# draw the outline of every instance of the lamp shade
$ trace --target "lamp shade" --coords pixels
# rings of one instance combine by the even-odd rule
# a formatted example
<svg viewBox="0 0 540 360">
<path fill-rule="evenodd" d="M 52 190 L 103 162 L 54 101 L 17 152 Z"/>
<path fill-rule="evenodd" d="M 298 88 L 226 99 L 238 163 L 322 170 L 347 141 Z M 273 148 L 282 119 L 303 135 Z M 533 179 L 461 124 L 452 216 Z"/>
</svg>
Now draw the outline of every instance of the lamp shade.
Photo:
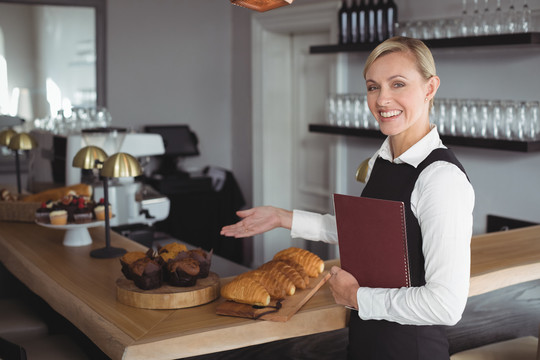
<svg viewBox="0 0 540 360">
<path fill-rule="evenodd" d="M 295 0 L 230 0 L 231 4 L 262 12 L 263 12 L 291 4 Z"/>
<path fill-rule="evenodd" d="M 14 130 L 10 129 L 7 129 L 0 132 L 0 146 L 8 146 L 12 137 L 17 134 Z"/>
<path fill-rule="evenodd" d="M 138 161 L 138 160 L 129 154 L 120 152 L 115 154 L 111 156 L 105 161 L 101 170 L 101 175 L 107 177 L 113 178 L 124 177 L 134 177 L 138 176 L 142 174 L 142 170 Z"/>
<path fill-rule="evenodd" d="M 12 150 L 30 150 L 36 147 L 37 147 L 37 143 L 33 137 L 30 134 L 26 133 L 18 133 L 12 137 L 9 143 L 8 148 Z"/>
<path fill-rule="evenodd" d="M 86 146 L 79 150 L 73 159 L 72 166 L 75 167 L 85 169 L 101 168 L 104 163 L 108 157 L 104 150 L 96 146 Z"/>
</svg>

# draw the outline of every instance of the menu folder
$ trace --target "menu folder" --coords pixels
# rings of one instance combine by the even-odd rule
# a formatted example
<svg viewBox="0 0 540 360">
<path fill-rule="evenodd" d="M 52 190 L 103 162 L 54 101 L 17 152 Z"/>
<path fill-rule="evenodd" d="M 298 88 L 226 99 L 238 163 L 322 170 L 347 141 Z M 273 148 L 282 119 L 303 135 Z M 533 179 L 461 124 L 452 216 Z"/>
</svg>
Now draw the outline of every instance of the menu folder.
<svg viewBox="0 0 540 360">
<path fill-rule="evenodd" d="M 398 288 L 411 286 L 407 243 L 407 237 L 404 206 L 403 202 L 362 197 L 334 194 L 334 204 L 340 255 L 341 267 L 352 274 L 358 280 L 360 287 L 383 288 Z"/>
</svg>

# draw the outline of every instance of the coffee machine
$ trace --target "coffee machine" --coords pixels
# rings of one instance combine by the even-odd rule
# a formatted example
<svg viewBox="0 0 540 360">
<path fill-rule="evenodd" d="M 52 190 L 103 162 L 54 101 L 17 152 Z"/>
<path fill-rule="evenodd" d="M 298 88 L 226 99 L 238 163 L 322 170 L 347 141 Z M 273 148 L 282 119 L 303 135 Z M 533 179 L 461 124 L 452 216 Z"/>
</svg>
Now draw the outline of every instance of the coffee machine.
<svg viewBox="0 0 540 360">
<path fill-rule="evenodd" d="M 28 185 L 31 191 L 38 191 L 48 187 L 70 185 L 82 182 L 84 176 L 86 181 L 92 183 L 94 200 L 98 201 L 104 197 L 103 183 L 99 179 L 99 174 L 84 174 L 81 169 L 72 166 L 72 161 L 79 150 L 85 146 L 93 145 L 102 148 L 109 156 L 119 152 L 127 153 L 137 158 L 142 158 L 164 154 L 165 150 L 162 137 L 157 134 L 127 132 L 125 129 L 113 128 L 86 129 L 80 133 L 65 135 L 58 135 L 39 130 L 32 132 L 39 145 L 30 156 Z M 164 220 L 169 216 L 170 202 L 168 198 L 137 179 L 130 177 L 109 179 L 109 200 L 114 217 L 109 221 L 112 227 L 136 224 L 152 225 L 158 221 Z"/>
</svg>

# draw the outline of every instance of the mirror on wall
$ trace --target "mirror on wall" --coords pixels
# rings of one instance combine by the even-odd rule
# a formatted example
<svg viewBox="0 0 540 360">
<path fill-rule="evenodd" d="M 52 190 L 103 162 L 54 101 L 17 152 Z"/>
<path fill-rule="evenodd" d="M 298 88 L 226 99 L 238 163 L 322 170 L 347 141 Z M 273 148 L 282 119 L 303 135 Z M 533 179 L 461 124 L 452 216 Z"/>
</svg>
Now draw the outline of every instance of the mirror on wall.
<svg viewBox="0 0 540 360">
<path fill-rule="evenodd" d="M 106 106 L 105 84 L 106 80 L 105 63 L 105 0 L 0 0 L 0 129 L 10 125 L 19 118 L 29 121 L 55 116 L 59 109 L 65 109 L 73 107 L 87 107 Z"/>
</svg>

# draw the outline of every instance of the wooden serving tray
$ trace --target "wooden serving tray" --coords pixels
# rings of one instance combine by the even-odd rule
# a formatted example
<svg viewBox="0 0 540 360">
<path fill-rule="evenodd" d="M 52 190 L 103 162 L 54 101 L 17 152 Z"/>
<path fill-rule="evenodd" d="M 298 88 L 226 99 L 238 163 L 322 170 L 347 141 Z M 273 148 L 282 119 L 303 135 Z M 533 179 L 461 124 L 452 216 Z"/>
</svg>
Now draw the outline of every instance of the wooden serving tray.
<svg viewBox="0 0 540 360">
<path fill-rule="evenodd" d="M 135 286 L 134 282 L 123 277 L 116 280 L 117 294 L 117 300 L 123 304 L 139 308 L 152 309 L 175 309 L 192 307 L 208 303 L 218 298 L 220 291 L 220 284 L 219 277 L 216 273 L 210 272 L 208 277 L 203 279 L 197 279 L 196 285 L 189 287 L 177 287 L 168 285 L 164 285 L 156 289 L 148 290 L 143 290 Z"/>
<path fill-rule="evenodd" d="M 224 315 L 266 320 L 280 322 L 286 322 L 302 307 L 331 276 L 328 271 L 325 271 L 316 278 L 311 278 L 309 286 L 305 289 L 301 290 L 297 290 L 295 294 L 291 296 L 287 296 L 281 301 L 272 300 L 269 306 L 263 307 L 249 305 L 221 299 L 216 309 L 217 315 Z"/>
</svg>

